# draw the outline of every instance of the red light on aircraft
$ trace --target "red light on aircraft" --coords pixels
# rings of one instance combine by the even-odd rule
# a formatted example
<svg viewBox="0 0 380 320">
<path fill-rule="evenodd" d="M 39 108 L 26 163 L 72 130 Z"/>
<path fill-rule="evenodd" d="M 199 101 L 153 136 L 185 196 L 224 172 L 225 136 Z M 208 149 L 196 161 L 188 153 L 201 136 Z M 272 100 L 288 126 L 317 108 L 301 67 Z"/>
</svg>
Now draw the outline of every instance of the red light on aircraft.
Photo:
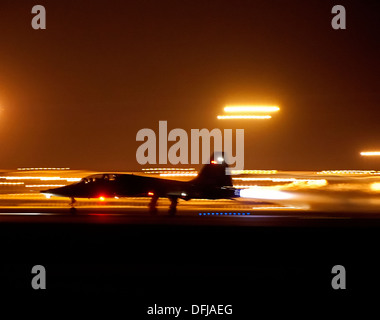
<svg viewBox="0 0 380 320">
<path fill-rule="evenodd" d="M 148 192 L 149 197 L 150 196 L 153 196 L 155 194 L 152 192 Z"/>
<path fill-rule="evenodd" d="M 212 160 L 211 163 L 212 164 L 217 164 L 217 161 L 216 160 Z"/>
</svg>

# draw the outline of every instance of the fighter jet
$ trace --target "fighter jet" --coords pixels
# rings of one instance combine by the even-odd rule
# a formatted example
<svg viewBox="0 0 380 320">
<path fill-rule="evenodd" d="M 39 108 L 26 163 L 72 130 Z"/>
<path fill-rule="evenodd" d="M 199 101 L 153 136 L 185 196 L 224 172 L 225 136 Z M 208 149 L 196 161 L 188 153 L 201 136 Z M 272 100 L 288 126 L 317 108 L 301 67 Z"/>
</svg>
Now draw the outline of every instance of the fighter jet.
<svg viewBox="0 0 380 320">
<path fill-rule="evenodd" d="M 157 213 L 157 201 L 161 197 L 170 199 L 169 215 L 175 215 L 179 199 L 187 200 L 194 199 L 230 199 L 238 197 L 238 190 L 233 188 L 231 176 L 225 173 L 228 166 L 225 160 L 223 153 L 215 153 L 211 158 L 209 164 L 205 164 L 197 177 L 190 181 L 181 181 L 127 174 L 105 173 L 92 175 L 84 178 L 78 182 L 67 186 L 41 191 L 41 193 L 48 194 L 53 196 L 68 197 L 71 199 L 70 206 L 75 211 L 75 198 L 97 198 L 150 197 L 149 210 L 152 214 Z"/>
</svg>

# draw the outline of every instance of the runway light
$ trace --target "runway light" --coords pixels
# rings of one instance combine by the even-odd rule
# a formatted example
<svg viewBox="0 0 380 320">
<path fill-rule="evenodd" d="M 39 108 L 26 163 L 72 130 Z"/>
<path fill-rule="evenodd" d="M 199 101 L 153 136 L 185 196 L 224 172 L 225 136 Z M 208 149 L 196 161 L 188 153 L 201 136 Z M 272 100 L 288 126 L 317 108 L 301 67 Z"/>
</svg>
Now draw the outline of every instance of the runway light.
<svg viewBox="0 0 380 320">
<path fill-rule="evenodd" d="M 224 109 L 225 112 L 267 112 L 265 113 L 276 112 L 280 110 L 281 109 L 277 106 L 226 106 Z"/>
<path fill-rule="evenodd" d="M 366 152 L 362 152 L 360 153 L 362 157 L 363 156 L 380 156 L 380 151 L 368 151 Z"/>
<path fill-rule="evenodd" d="M 263 116 L 257 115 L 218 115 L 217 118 L 220 119 L 264 119 L 270 119 L 273 118 L 269 115 L 261 115 Z"/>
<path fill-rule="evenodd" d="M 250 215 L 250 214 L 248 211 L 247 213 L 243 212 L 244 213 L 238 212 L 239 213 L 235 212 L 222 212 L 218 213 L 210 212 L 212 213 L 209 212 L 205 213 L 198 213 L 199 216 L 210 216 L 208 215 L 214 216 L 218 215 L 223 216 L 233 216 L 231 215 L 237 216 L 235 215 L 241 216 Z"/>
</svg>

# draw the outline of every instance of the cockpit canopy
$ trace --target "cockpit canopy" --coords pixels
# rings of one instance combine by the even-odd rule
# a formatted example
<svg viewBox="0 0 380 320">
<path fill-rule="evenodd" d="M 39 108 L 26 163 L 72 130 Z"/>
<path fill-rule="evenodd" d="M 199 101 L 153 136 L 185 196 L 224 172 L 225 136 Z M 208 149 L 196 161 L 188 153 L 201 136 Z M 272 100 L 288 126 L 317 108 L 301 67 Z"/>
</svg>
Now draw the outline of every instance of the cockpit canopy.
<svg viewBox="0 0 380 320">
<path fill-rule="evenodd" d="M 112 181 L 116 180 L 116 174 L 96 174 L 83 178 L 82 178 L 81 182 L 86 184 L 96 182 L 108 181 Z"/>
</svg>

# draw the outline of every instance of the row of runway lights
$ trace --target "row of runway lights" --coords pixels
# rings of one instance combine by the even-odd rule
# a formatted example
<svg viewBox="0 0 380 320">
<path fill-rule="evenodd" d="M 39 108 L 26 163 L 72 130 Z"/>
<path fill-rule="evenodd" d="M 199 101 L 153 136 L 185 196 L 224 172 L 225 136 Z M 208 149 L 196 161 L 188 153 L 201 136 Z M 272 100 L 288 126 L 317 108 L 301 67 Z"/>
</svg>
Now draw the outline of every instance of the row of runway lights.
<svg viewBox="0 0 380 320">
<path fill-rule="evenodd" d="M 233 212 L 226 213 L 228 212 L 222 213 L 224 212 L 218 213 L 211 212 L 213 213 L 208 212 L 206 213 L 199 213 L 199 216 L 207 216 L 205 215 L 210 216 L 210 215 L 213 216 L 225 216 L 240 215 L 238 216 L 243 215 L 243 216 L 246 215 L 250 215 L 250 213 L 249 212 L 245 213 L 239 213 L 241 212 L 237 213 L 235 212 L 231 213 Z"/>
</svg>

